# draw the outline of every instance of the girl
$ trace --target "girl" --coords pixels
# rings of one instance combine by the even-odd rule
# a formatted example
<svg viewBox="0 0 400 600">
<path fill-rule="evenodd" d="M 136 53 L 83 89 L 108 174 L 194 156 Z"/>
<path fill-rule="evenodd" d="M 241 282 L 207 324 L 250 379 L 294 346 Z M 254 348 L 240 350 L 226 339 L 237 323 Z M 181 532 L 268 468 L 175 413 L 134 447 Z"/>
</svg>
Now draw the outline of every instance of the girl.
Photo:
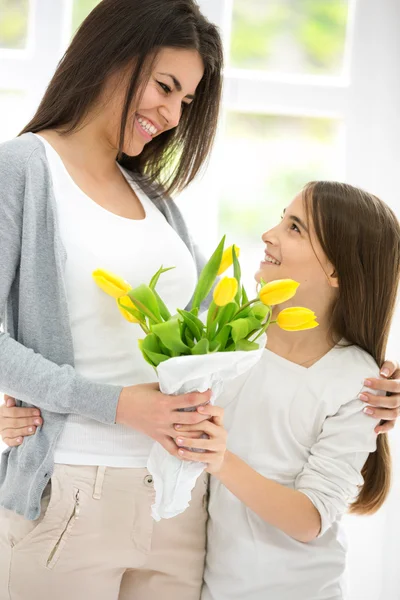
<svg viewBox="0 0 400 600">
<path fill-rule="evenodd" d="M 25 415 L 38 419 L 34 406 L 40 407 L 44 424 L 24 444 L 3 452 L 0 473 L 0 598 L 19 600 L 48 598 L 53 595 L 62 600 L 95 598 L 109 600 L 168 598 L 199 599 L 205 555 L 206 476 L 200 478 L 189 509 L 175 519 L 154 524 L 149 510 L 154 500 L 153 482 L 145 467 L 153 440 L 158 440 L 174 455 L 178 450 L 172 438 L 174 423 L 194 423 L 209 418 L 177 409 L 206 402 L 208 394 L 179 396 L 172 399 L 160 393 L 151 368 L 143 360 L 136 343 L 140 332 L 124 320 L 93 282 L 91 273 L 100 266 L 120 274 L 135 286 L 149 279 L 162 262 L 178 266 L 162 291 L 171 309 L 189 303 L 201 264 L 169 192 L 182 189 L 195 177 L 209 154 L 216 127 L 221 89 L 222 45 L 217 29 L 202 16 L 194 0 L 103 0 L 85 20 L 58 67 L 35 116 L 18 138 L 0 146 L 0 324 L 6 328 L 0 335 L 0 390 L 17 398 Z M 218 451 L 210 457 L 210 467 L 219 457 Z"/>
<path fill-rule="evenodd" d="M 343 581 L 345 566 L 345 540 L 340 521 L 349 506 L 352 513 L 367 514 L 375 512 L 385 500 L 390 486 L 390 458 L 387 434 L 377 436 L 374 430 L 376 423 L 367 418 L 363 384 L 365 374 L 376 377 L 382 364 L 400 278 L 400 225 L 392 211 L 377 198 L 349 185 L 330 182 L 315 182 L 307 185 L 288 207 L 280 224 L 264 234 L 265 256 L 256 275 L 257 281 L 292 278 L 301 283 L 296 298 L 274 309 L 275 317 L 283 309 L 297 304 L 311 308 L 317 315 L 320 327 L 295 333 L 284 331 L 276 325 L 270 327 L 264 356 L 252 370 L 228 385 L 220 404 L 225 405 L 225 420 L 228 431 L 228 449 L 222 466 L 212 477 L 209 507 L 208 549 L 202 600 L 265 600 L 341 600 L 347 598 Z M 201 425 L 179 428 L 178 444 L 194 446 L 189 431 L 201 429 Z"/>
</svg>

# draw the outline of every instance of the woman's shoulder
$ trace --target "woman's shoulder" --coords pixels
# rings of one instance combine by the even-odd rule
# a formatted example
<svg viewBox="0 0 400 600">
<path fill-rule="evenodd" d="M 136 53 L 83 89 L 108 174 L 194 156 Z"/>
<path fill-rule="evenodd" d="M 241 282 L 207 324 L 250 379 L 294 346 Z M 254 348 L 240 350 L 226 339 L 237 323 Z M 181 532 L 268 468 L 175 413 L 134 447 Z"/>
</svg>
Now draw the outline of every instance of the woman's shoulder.
<svg viewBox="0 0 400 600">
<path fill-rule="evenodd" d="M 376 377 L 379 372 L 379 368 L 375 360 L 368 352 L 356 345 L 347 344 L 345 341 L 338 344 L 333 350 L 329 367 L 336 370 L 350 369 L 354 372 L 360 372 L 371 371 L 370 377 Z M 366 374 L 364 378 L 367 378 Z"/>
<path fill-rule="evenodd" d="M 23 163 L 28 160 L 35 151 L 44 149 L 43 146 L 38 137 L 31 133 L 25 133 L 20 136 L 4 142 L 0 143 L 0 159 L 3 164 L 7 160 L 15 164 L 15 163 L 19 162 Z"/>
</svg>

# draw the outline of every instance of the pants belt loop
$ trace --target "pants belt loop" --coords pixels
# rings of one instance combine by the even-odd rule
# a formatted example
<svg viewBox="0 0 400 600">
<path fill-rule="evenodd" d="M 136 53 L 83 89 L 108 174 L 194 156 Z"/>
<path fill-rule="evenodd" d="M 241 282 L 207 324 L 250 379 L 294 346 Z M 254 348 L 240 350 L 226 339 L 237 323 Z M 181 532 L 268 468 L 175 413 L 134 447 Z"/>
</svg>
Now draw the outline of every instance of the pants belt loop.
<svg viewBox="0 0 400 600">
<path fill-rule="evenodd" d="M 101 499 L 102 490 L 105 474 L 107 467 L 105 466 L 98 466 L 97 471 L 96 477 L 93 494 L 93 498 L 98 500 Z"/>
</svg>

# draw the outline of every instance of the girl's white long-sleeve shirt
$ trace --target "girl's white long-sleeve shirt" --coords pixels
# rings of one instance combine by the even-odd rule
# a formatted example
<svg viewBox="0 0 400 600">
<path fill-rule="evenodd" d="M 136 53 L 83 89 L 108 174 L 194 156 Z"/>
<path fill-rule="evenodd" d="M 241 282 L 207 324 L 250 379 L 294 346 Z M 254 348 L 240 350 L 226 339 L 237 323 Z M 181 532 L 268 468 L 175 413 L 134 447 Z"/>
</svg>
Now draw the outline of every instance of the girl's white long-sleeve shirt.
<svg viewBox="0 0 400 600">
<path fill-rule="evenodd" d="M 318 538 L 309 543 L 301 543 L 265 522 L 247 507 L 216 479 L 212 478 L 209 508 L 208 549 L 202 600 L 343 600 L 347 598 L 345 588 L 346 542 L 340 519 L 357 495 L 363 481 L 361 471 L 369 453 L 376 450 L 375 420 L 364 413 L 365 404 L 358 399 L 366 376 L 379 377 L 379 369 L 370 355 L 355 346 L 342 348 L 337 346 L 310 368 L 305 368 L 281 357 L 266 349 L 259 363 L 249 372 L 228 384 L 218 403 L 225 407 L 225 421 L 228 432 L 228 448 L 264 477 L 306 494 L 321 515 L 321 530 Z"/>
</svg>

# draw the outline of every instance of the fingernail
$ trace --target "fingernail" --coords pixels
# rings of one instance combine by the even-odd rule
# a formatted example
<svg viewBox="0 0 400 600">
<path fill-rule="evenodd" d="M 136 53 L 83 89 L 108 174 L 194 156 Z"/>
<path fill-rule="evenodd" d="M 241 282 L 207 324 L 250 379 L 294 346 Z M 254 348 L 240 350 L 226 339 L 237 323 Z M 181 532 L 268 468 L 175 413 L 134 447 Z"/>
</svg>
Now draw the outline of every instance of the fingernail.
<svg viewBox="0 0 400 600">
<path fill-rule="evenodd" d="M 359 393 L 359 398 L 363 401 L 368 401 L 368 396 L 362 393 L 360 395 Z"/>
<path fill-rule="evenodd" d="M 380 374 L 385 377 L 388 377 L 389 375 L 389 370 L 386 368 L 385 368 L 381 370 Z"/>
<path fill-rule="evenodd" d="M 373 409 L 369 408 L 371 407 L 366 407 L 364 410 L 364 412 L 369 415 L 375 414 L 374 413 Z"/>
<path fill-rule="evenodd" d="M 182 445 L 184 442 L 182 438 L 177 438 L 176 442 L 178 443 L 176 444 Z"/>
<path fill-rule="evenodd" d="M 179 449 L 178 452 L 178 454 L 183 455 L 184 454 L 184 450 L 183 449 Z"/>
<path fill-rule="evenodd" d="M 34 429 L 32 428 L 34 427 L 29 427 L 28 429 L 29 433 L 32 433 Z"/>
<path fill-rule="evenodd" d="M 12 402 L 10 399 L 7 399 L 6 402 L 6 406 L 9 407 L 11 406 Z"/>
<path fill-rule="evenodd" d="M 41 423 L 42 422 L 38 419 L 35 419 L 34 422 L 36 425 L 40 425 Z"/>
<path fill-rule="evenodd" d="M 175 424 L 175 428 L 178 429 L 180 429 L 182 426 L 179 424 Z"/>
<path fill-rule="evenodd" d="M 206 411 L 206 407 L 204 406 L 199 406 L 198 409 L 199 412 L 204 412 Z"/>
<path fill-rule="evenodd" d="M 21 438 L 17 438 L 16 442 L 17 440 L 17 443 L 22 443 L 22 439 Z"/>
<path fill-rule="evenodd" d="M 367 378 L 364 382 L 364 385 L 368 387 L 370 387 L 372 385 L 372 381 L 368 379 Z"/>
<path fill-rule="evenodd" d="M 40 416 L 40 411 L 38 410 L 34 410 L 32 414 L 34 416 Z"/>
</svg>

